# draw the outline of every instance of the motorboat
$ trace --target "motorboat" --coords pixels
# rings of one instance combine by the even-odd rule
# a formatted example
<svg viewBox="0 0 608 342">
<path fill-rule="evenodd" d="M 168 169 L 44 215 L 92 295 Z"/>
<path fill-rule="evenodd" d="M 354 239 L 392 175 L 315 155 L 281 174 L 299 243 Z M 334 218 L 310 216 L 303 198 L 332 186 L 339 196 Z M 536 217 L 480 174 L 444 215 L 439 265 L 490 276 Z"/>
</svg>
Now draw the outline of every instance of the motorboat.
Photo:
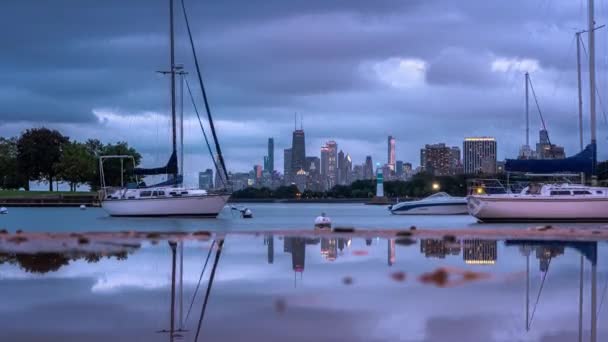
<svg viewBox="0 0 608 342">
<path fill-rule="evenodd" d="M 320 229 L 330 229 L 331 227 L 331 219 L 328 217 L 327 217 L 325 213 L 323 213 L 315 219 L 314 224 L 315 228 Z"/>
<path fill-rule="evenodd" d="M 523 188 L 520 193 L 490 194 L 476 193 L 467 197 L 468 212 L 482 222 L 515 222 L 538 221 L 548 222 L 563 221 L 574 221 L 578 222 L 601 221 L 608 222 L 608 188 L 569 184 L 537 184 L 533 183 Z"/>
<path fill-rule="evenodd" d="M 453 215 L 468 214 L 466 197 L 455 197 L 443 192 L 439 192 L 420 200 L 412 201 L 407 201 L 398 203 L 389 207 L 392 214 L 399 215 Z"/>
</svg>

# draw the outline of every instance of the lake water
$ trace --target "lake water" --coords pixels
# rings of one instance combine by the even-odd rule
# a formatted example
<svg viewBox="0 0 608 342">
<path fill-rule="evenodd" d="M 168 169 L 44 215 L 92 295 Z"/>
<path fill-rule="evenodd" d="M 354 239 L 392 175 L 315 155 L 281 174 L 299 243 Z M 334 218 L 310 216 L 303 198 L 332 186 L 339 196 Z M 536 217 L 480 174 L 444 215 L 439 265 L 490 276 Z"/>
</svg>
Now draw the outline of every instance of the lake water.
<svg viewBox="0 0 608 342">
<path fill-rule="evenodd" d="M 183 301 L 179 296 L 179 276 L 175 277 L 177 285 L 174 309 L 175 327 L 187 330 L 174 334 L 174 340 L 194 341 L 198 330 L 200 341 L 577 341 L 580 330 L 584 341 L 591 340 L 591 278 L 595 270 L 596 284 L 597 341 L 608 341 L 606 293 L 608 282 L 608 267 L 602 263 L 608 252 L 605 243 L 552 242 L 525 244 L 515 241 L 474 240 L 401 240 L 377 238 L 368 239 L 346 234 L 342 237 L 265 235 L 255 231 L 311 227 L 314 217 L 324 210 L 339 225 L 372 228 L 406 228 L 412 225 L 429 228 L 485 227 L 467 216 L 433 218 L 390 216 L 385 208 L 351 204 L 257 204 L 248 206 L 254 210 L 254 220 L 244 220 L 226 210 L 218 220 L 174 219 L 109 219 L 99 209 L 29 209 L 11 208 L 8 215 L 0 216 L 0 229 L 57 232 L 115 230 L 189 230 L 244 231 L 250 234 L 226 233 L 204 317 L 198 329 L 204 294 L 217 252 L 211 240 L 183 242 Z M 168 341 L 171 321 L 172 250 L 167 241 L 161 239 L 131 247 L 123 253 L 113 255 L 94 253 L 75 255 L 73 251 L 46 253 L 42 243 L 37 254 L 18 254 L 0 250 L 0 341 Z M 210 260 L 199 289 L 194 295 L 207 255 Z M 180 246 L 175 252 L 179 274 Z M 584 266 L 582 288 L 580 282 L 581 261 Z M 584 295 L 579 312 L 580 289 Z"/>
</svg>

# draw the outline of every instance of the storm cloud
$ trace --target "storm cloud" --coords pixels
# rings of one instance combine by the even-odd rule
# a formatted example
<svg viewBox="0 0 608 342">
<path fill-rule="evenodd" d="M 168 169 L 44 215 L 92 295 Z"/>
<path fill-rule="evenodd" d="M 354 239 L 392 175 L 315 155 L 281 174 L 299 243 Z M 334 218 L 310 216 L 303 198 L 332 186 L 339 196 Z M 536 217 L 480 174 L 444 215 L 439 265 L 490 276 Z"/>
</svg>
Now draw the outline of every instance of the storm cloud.
<svg viewBox="0 0 608 342">
<path fill-rule="evenodd" d="M 524 140 L 523 74 L 529 70 L 553 142 L 565 146 L 568 155 L 577 152 L 576 49 L 573 32 L 586 28 L 586 2 L 565 0 L 465 1 L 432 0 L 324 1 L 187 1 L 211 105 L 219 127 L 219 135 L 231 171 L 244 171 L 262 162 L 267 137 L 274 137 L 277 149 L 275 165 L 282 172 L 282 149 L 290 145 L 294 112 L 302 114 L 309 155 L 318 155 L 321 143 L 333 138 L 342 150 L 351 154 L 355 163 L 362 163 L 368 153 L 378 162 L 386 162 L 386 135 L 397 137 L 397 158 L 417 165 L 420 146 L 441 142 L 459 146 L 466 135 L 489 135 L 498 138 L 499 158 L 513 157 Z M 169 79 L 155 72 L 168 68 L 168 0 L 90 1 L 62 0 L 51 3 L 26 0 L 3 5 L 0 20 L 6 29 L 0 30 L 0 135 L 15 135 L 25 128 L 44 125 L 59 128 L 75 140 L 93 137 L 106 141 L 125 140 L 144 152 L 146 165 L 169 157 Z M 186 152 L 193 162 L 186 164 L 190 174 L 211 166 L 191 106 L 186 105 Z M 195 87 L 194 70 L 179 5 L 176 0 L 177 61 L 185 65 L 191 85 Z M 602 101 L 607 88 L 608 54 L 606 30 L 597 31 L 598 88 Z M 599 157 L 608 158 L 603 104 L 599 105 Z M 596 7 L 596 23 L 605 24 L 608 10 L 601 2 Z M 541 124 L 534 104 L 531 117 L 532 142 Z M 584 74 L 585 111 L 588 103 L 587 78 Z"/>
</svg>

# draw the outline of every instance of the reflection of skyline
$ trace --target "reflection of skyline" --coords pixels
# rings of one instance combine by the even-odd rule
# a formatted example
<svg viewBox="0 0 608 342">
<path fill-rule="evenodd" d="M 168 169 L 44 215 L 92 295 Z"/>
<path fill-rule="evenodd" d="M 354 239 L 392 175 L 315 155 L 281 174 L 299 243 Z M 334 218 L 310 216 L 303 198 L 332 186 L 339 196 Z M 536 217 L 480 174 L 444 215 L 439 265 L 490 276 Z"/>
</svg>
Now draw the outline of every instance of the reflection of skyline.
<svg viewBox="0 0 608 342">
<path fill-rule="evenodd" d="M 267 245 L 267 256 L 268 264 L 273 264 L 274 260 L 274 235 L 266 235 L 264 239 L 264 244 Z"/>
<path fill-rule="evenodd" d="M 538 246 L 534 249 L 536 249 L 536 256 L 539 261 L 539 268 L 541 272 L 547 272 L 548 270 L 551 259 L 564 254 L 565 248 L 562 246 Z"/>
<path fill-rule="evenodd" d="M 463 260 L 468 264 L 481 264 L 479 265 L 489 264 L 487 265 L 495 264 L 497 259 L 497 240 L 488 240 L 470 239 L 462 241 L 463 255 Z"/>
<path fill-rule="evenodd" d="M 292 269 L 296 272 L 303 272 L 305 267 L 306 238 L 298 237 L 284 237 L 284 252 L 291 254 L 292 260 Z"/>
<path fill-rule="evenodd" d="M 441 239 L 422 239 L 420 243 L 420 252 L 428 258 L 438 258 L 442 259 L 449 255 L 459 255 L 461 251 L 461 247 L 460 242 L 449 243 Z"/>
<path fill-rule="evenodd" d="M 321 238 L 321 249 L 320 251 L 325 260 L 330 261 L 335 261 L 338 256 L 338 251 L 340 255 L 344 255 L 344 249 L 350 245 L 352 240 L 349 237 L 348 239 L 342 238 Z"/>
</svg>

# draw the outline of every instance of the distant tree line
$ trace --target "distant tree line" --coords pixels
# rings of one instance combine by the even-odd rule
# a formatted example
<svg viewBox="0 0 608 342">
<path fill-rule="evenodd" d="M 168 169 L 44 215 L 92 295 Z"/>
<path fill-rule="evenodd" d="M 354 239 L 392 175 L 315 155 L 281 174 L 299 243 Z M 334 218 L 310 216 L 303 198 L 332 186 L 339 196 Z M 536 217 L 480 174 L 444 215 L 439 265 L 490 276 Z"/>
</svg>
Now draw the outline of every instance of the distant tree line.
<svg viewBox="0 0 608 342">
<path fill-rule="evenodd" d="M 22 189 L 29 190 L 29 181 L 43 181 L 48 182 L 50 192 L 54 190 L 54 182 L 60 181 L 68 183 L 71 191 L 75 191 L 78 186 L 88 184 L 92 190 L 99 188 L 100 181 L 99 174 L 99 157 L 105 155 L 132 155 L 137 166 L 141 160 L 141 155 L 125 142 L 105 144 L 96 139 L 90 139 L 85 142 L 72 141 L 58 131 L 42 127 L 25 130 L 19 137 L 0 137 L 0 189 Z M 103 164 L 106 183 L 112 185 L 119 185 L 121 177 L 119 160 L 109 160 Z M 133 166 L 132 163 L 124 163 L 124 179 L 131 180 Z"/>
<path fill-rule="evenodd" d="M 330 190 L 322 192 L 317 192 L 306 190 L 301 193 L 295 185 L 285 186 L 281 186 L 274 190 L 265 187 L 261 188 L 256 188 L 250 187 L 234 192 L 232 197 L 236 199 L 262 199 L 266 198 L 287 199 L 301 198 L 308 199 L 337 198 L 372 198 L 376 193 L 376 180 L 358 180 L 349 185 L 339 185 L 335 186 Z M 414 176 L 408 181 L 388 181 L 384 182 L 384 193 L 386 197 L 415 198 L 419 198 L 427 196 L 438 191 L 443 191 L 455 196 L 465 196 L 467 189 L 467 179 L 463 176 L 444 176 L 436 177 L 425 173 L 421 173 Z M 438 189 L 432 189 L 435 182 L 438 186 Z"/>
</svg>

